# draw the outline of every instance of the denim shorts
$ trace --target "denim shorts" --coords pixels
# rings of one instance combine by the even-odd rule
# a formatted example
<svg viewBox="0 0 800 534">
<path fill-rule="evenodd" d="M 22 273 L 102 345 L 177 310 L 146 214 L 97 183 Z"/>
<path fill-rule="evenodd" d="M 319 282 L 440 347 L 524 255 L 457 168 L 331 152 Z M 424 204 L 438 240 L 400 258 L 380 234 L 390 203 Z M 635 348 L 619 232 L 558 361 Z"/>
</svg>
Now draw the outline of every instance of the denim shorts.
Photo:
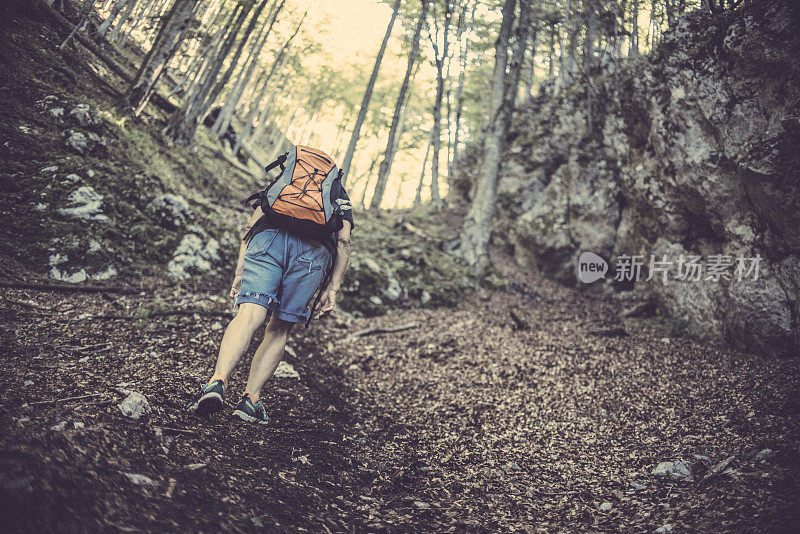
<svg viewBox="0 0 800 534">
<path fill-rule="evenodd" d="M 253 236 L 247 247 L 243 263 L 242 287 L 236 301 L 237 305 L 244 303 L 254 303 L 265 307 L 275 318 L 290 322 L 303 322 L 309 317 L 311 300 L 331 263 L 331 253 L 325 246 L 299 238 L 283 230 L 273 229 L 265 229 Z"/>
</svg>

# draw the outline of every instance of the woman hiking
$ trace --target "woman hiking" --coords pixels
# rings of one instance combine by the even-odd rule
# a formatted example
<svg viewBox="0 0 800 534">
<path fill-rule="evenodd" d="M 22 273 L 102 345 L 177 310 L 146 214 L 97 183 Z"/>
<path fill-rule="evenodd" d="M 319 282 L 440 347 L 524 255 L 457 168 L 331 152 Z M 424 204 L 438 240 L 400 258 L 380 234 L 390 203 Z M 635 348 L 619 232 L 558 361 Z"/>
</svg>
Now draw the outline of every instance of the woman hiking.
<svg viewBox="0 0 800 534">
<path fill-rule="evenodd" d="M 204 416 L 223 408 L 230 374 L 247 350 L 254 334 L 269 316 L 264 337 L 253 357 L 245 390 L 233 414 L 246 421 L 267 424 L 269 420 L 259 394 L 281 360 L 293 324 L 310 321 L 312 312 L 319 318 L 332 310 L 348 264 L 351 246 L 350 235 L 354 224 L 349 198 L 341 183 L 341 172 L 324 152 L 305 146 L 296 146 L 268 166 L 267 172 L 280 165 L 282 172 L 264 191 L 251 197 L 256 206 L 242 240 L 230 296 L 236 299 L 238 312 L 228 325 L 223 337 L 213 374 L 187 406 L 190 411 Z"/>
</svg>

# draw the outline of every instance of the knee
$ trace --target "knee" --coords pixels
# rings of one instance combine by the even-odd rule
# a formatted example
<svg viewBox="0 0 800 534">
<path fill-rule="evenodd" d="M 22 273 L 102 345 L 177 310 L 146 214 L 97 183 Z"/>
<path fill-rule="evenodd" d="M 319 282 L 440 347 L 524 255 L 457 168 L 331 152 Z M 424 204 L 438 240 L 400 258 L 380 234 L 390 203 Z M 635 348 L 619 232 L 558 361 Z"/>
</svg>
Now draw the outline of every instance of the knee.
<svg viewBox="0 0 800 534">
<path fill-rule="evenodd" d="M 294 324 L 294 323 L 273 317 L 272 317 L 267 325 L 267 333 L 271 333 L 285 336 L 289 337 L 288 336 Z"/>
<path fill-rule="evenodd" d="M 254 306 L 241 306 L 236 316 L 235 320 L 241 324 L 241 326 L 249 330 L 254 331 L 262 325 L 266 317 L 265 311 L 259 310 L 260 306 L 252 305 Z"/>
</svg>

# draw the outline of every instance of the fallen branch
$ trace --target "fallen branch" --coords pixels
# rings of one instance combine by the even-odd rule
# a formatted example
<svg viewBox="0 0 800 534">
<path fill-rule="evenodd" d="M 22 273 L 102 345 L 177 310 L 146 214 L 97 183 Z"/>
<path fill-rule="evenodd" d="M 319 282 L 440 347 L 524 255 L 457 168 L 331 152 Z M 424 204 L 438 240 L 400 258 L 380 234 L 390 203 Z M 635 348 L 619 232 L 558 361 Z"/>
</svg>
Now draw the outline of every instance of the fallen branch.
<svg viewBox="0 0 800 534">
<path fill-rule="evenodd" d="M 434 238 L 428 235 L 424 232 L 415 226 L 405 221 L 401 226 L 401 228 L 421 238 L 430 240 L 434 240 Z"/>
<path fill-rule="evenodd" d="M 62 349 L 69 350 L 77 352 L 94 351 L 103 351 L 107 350 L 111 348 L 111 342 L 105 342 L 92 345 L 83 346 L 67 345 L 57 345 L 53 348 L 58 349 Z"/>
<path fill-rule="evenodd" d="M 78 292 L 92 293 L 101 292 L 107 292 L 125 294 L 130 294 L 139 293 L 140 289 L 118 286 L 85 286 L 73 284 L 53 284 L 35 283 L 13 282 L 0 282 L 0 287 L 16 289 L 29 289 L 43 291 L 55 291 Z"/>
<path fill-rule="evenodd" d="M 134 78 L 134 74 L 104 51 L 93 41 L 82 33 L 78 32 L 73 35 L 82 45 L 104 63 L 107 67 L 121 78 L 126 83 L 131 83 Z M 178 107 L 157 92 L 154 92 L 149 100 L 164 111 L 169 114 L 173 113 Z M 66 18 L 55 10 L 42 0 L 40 0 L 40 4 L 47 10 L 51 17 L 61 25 L 66 30 L 72 32 L 73 26 Z"/>
<path fill-rule="evenodd" d="M 169 433 L 169 432 L 173 433 L 196 436 L 197 434 L 195 431 L 189 430 L 180 429 L 171 427 L 161 426 L 162 431 L 165 432 Z"/>
<path fill-rule="evenodd" d="M 419 325 L 416 323 L 410 323 L 391 327 L 373 327 L 357 331 L 350 336 L 355 337 L 362 337 L 368 335 L 380 333 L 388 333 L 401 331 L 415 328 Z"/>
<path fill-rule="evenodd" d="M 232 318 L 230 312 L 214 311 L 210 310 L 178 309 L 173 310 L 164 310 L 154 311 L 141 315 L 108 314 L 88 316 L 80 320 L 94 319 L 113 320 L 135 320 L 146 319 L 155 317 L 176 316 L 190 316 L 197 315 L 203 317 Z"/>
<path fill-rule="evenodd" d="M 28 405 L 33 405 L 48 404 L 56 402 L 65 402 L 69 401 L 80 400 L 97 397 L 101 395 L 100 393 L 95 393 L 91 394 L 64 398 L 51 400 L 46 400 L 29 402 Z"/>
</svg>

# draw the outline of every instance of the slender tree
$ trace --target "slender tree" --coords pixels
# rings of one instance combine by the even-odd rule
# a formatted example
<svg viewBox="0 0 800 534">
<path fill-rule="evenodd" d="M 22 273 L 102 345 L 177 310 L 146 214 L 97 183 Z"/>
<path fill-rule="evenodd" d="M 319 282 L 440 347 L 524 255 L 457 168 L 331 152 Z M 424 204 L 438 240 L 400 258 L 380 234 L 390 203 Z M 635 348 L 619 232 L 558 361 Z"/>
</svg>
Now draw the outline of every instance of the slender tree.
<svg viewBox="0 0 800 534">
<path fill-rule="evenodd" d="M 496 200 L 497 185 L 501 164 L 501 156 L 510 125 L 527 39 L 530 23 L 531 0 L 521 0 L 520 13 L 510 65 L 508 59 L 509 42 L 515 17 L 515 8 L 516 0 L 505 0 L 502 12 L 503 16 L 499 33 L 495 46 L 495 66 L 493 74 L 490 119 L 484 141 L 483 159 L 478 172 L 474 196 L 462 228 L 459 251 L 472 269 L 474 274 L 479 276 L 483 274 L 488 266 L 488 257 L 487 248 L 491 233 Z"/>
<path fill-rule="evenodd" d="M 463 96 L 467 67 L 467 58 L 470 42 L 468 34 L 465 35 L 464 29 L 472 23 L 477 5 L 475 1 L 472 5 L 469 21 L 465 21 L 460 27 L 458 40 L 460 48 L 459 69 L 458 81 L 455 99 L 455 107 L 454 132 L 452 146 L 452 155 L 449 162 L 447 175 L 449 183 L 454 173 L 458 158 L 460 128 L 464 102 Z M 464 8 L 466 11 L 467 7 L 465 4 Z"/>
<path fill-rule="evenodd" d="M 193 139 L 200 122 L 208 109 L 207 103 L 212 92 L 217 90 L 218 85 L 217 80 L 224 63 L 235 43 L 238 35 L 254 4 L 255 0 L 244 0 L 237 5 L 236 17 L 230 28 L 219 52 L 209 64 L 206 74 L 194 93 L 188 96 L 183 106 L 173 113 L 163 131 L 164 135 L 176 142 L 183 144 L 189 144 Z M 231 67 L 235 66 L 235 62 L 231 62 Z M 230 73 L 230 67 L 226 73 Z"/>
<path fill-rule="evenodd" d="M 407 67 L 403 82 L 401 86 L 395 107 L 391 126 L 389 131 L 384 158 L 379 169 L 378 178 L 370 204 L 370 209 L 379 209 L 384 194 L 390 171 L 396 134 L 409 85 L 419 49 L 419 44 L 422 28 L 426 19 L 430 0 L 421 0 L 422 4 L 421 12 L 415 28 L 411 49 L 409 53 Z"/>
<path fill-rule="evenodd" d="M 243 139 L 250 135 L 259 112 L 259 104 L 264 100 L 272 77 L 278 69 L 282 66 L 287 50 L 296 36 L 299 32 L 305 20 L 307 11 L 303 16 L 292 35 L 284 42 L 263 82 L 260 90 L 254 101 L 254 104 L 248 117 L 245 122 L 245 128 L 239 133 L 236 144 L 233 149 L 234 156 L 240 150 Z"/>
<path fill-rule="evenodd" d="M 120 101 L 120 107 L 127 112 L 137 116 L 141 113 L 155 89 L 156 84 L 167 64 L 175 53 L 193 17 L 193 12 L 199 0 L 175 0 L 168 14 L 163 18 L 158 33 L 152 46 L 141 65 L 135 77 Z"/>
<path fill-rule="evenodd" d="M 227 130 L 233 117 L 233 114 L 259 62 L 261 52 L 281 10 L 284 6 L 286 0 L 282 0 L 273 9 L 270 18 L 269 24 L 265 24 L 260 35 L 254 44 L 246 61 L 246 68 L 243 69 L 212 128 L 212 132 L 220 138 Z"/>
<path fill-rule="evenodd" d="M 351 136 L 344 159 L 341 166 L 343 171 L 342 184 L 345 184 L 350 167 L 360 135 L 360 130 L 365 119 L 379 71 L 380 67 L 402 0 L 396 0 L 393 9 L 392 15 L 388 24 L 386 30 L 381 46 L 376 57 L 375 63 L 364 94 L 362 100 L 358 115 L 352 131 Z"/>
<path fill-rule="evenodd" d="M 433 147 L 431 185 L 431 199 L 438 208 L 441 203 L 439 188 L 439 171 L 441 140 L 441 114 L 442 102 L 445 88 L 444 67 L 449 57 L 449 31 L 453 12 L 451 0 L 444 0 L 444 19 L 443 23 L 441 53 L 438 42 L 439 32 L 438 21 L 434 15 L 435 34 L 431 36 L 431 43 L 434 53 L 434 60 L 436 68 L 437 89 L 434 100 L 433 115 L 433 124 L 432 143 Z"/>
<path fill-rule="evenodd" d="M 97 30 L 98 37 L 103 38 L 118 17 L 121 11 L 125 8 L 126 4 L 135 2 L 135 0 L 118 0 L 112 8 L 109 15 L 100 25 Z"/>
<path fill-rule="evenodd" d="M 416 190 L 414 201 L 413 203 L 415 206 L 421 204 L 421 193 L 423 185 L 424 178 L 426 173 L 427 163 L 429 157 L 431 145 L 430 136 L 427 141 L 425 155 L 422 163 L 422 167 L 420 176 Z"/>
</svg>

